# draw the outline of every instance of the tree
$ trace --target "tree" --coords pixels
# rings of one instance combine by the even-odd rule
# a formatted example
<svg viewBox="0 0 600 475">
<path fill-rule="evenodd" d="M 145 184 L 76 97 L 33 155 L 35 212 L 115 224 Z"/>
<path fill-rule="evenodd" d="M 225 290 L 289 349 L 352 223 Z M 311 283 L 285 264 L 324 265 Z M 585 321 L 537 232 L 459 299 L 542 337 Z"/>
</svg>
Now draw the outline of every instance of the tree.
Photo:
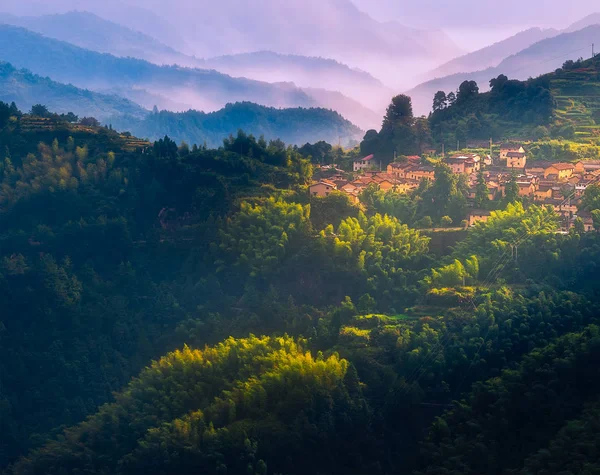
<svg viewBox="0 0 600 475">
<path fill-rule="evenodd" d="M 498 77 L 490 80 L 490 88 L 493 93 L 499 93 L 508 81 L 508 77 L 504 74 L 500 74 Z"/>
<path fill-rule="evenodd" d="M 422 219 L 417 222 L 416 227 L 422 229 L 428 229 L 432 227 L 433 225 L 433 221 L 431 217 L 429 216 L 424 216 Z"/>
<path fill-rule="evenodd" d="M 573 225 L 573 232 L 580 235 L 585 233 L 585 228 L 583 218 L 582 220 L 579 216 L 574 220 Z"/>
<path fill-rule="evenodd" d="M 452 225 L 453 221 L 449 216 L 443 216 L 440 221 L 441 226 L 444 227 L 448 227 Z"/>
<path fill-rule="evenodd" d="M 489 201 L 489 190 L 482 171 L 479 171 L 477 177 L 477 181 L 475 193 L 475 198 L 474 202 L 476 207 L 480 208 L 484 208 Z"/>
<path fill-rule="evenodd" d="M 594 229 L 598 232 L 600 232 L 600 209 L 596 209 L 591 211 Z"/>
<path fill-rule="evenodd" d="M 46 106 L 41 104 L 37 104 L 31 107 L 30 115 L 46 118 L 47 117 L 49 117 L 53 114 L 51 114 Z"/>
<path fill-rule="evenodd" d="M 600 184 L 592 184 L 587 187 L 584 193 L 579 209 L 585 211 L 592 211 L 596 209 L 600 209 Z"/>
<path fill-rule="evenodd" d="M 420 117 L 415 120 L 414 128 L 414 138 L 416 142 L 417 150 L 419 154 L 422 154 L 427 147 L 431 145 L 432 141 L 432 137 L 431 132 L 429 125 L 429 121 L 424 117 Z"/>
<path fill-rule="evenodd" d="M 360 313 L 365 314 L 372 313 L 375 309 L 376 305 L 376 301 L 372 296 L 367 293 L 361 296 L 358 303 L 357 308 Z"/>
<path fill-rule="evenodd" d="M 434 113 L 444 109 L 448 106 L 448 99 L 445 92 L 443 91 L 439 91 L 434 95 L 433 104 L 433 111 Z"/>
<path fill-rule="evenodd" d="M 455 93 L 454 92 L 450 92 L 447 96 L 447 101 L 449 106 L 453 106 L 456 102 L 457 98 Z"/>
<path fill-rule="evenodd" d="M 517 181 L 517 175 L 513 170 L 510 180 L 506 183 L 505 188 L 505 203 L 512 203 L 520 201 L 519 191 L 519 187 Z"/>
<path fill-rule="evenodd" d="M 96 118 L 92 117 L 84 117 L 80 119 L 80 124 L 85 126 L 94 127 L 99 127 L 100 123 Z"/>
<path fill-rule="evenodd" d="M 540 141 L 548 139 L 550 137 L 550 133 L 547 127 L 542 125 L 540 125 L 535 128 L 532 133 L 533 137 L 536 141 Z"/>
<path fill-rule="evenodd" d="M 409 96 L 401 94 L 394 97 L 391 103 L 388 107 L 383 121 L 382 130 L 393 130 L 398 125 L 405 125 L 410 126 L 414 123 L 414 118 L 411 98 Z"/>
<path fill-rule="evenodd" d="M 476 96 L 479 94 L 479 88 L 476 82 L 471 80 L 471 81 L 467 80 L 462 83 L 459 87 L 458 93 L 456 101 L 459 103 L 463 103 Z"/>
</svg>

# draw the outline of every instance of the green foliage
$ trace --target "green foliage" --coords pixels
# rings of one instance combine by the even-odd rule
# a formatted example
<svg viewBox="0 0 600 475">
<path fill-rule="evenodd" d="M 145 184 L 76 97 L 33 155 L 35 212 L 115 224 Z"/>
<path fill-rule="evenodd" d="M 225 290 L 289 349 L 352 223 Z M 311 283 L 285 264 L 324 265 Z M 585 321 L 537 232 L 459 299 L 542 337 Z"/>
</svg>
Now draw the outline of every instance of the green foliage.
<svg viewBox="0 0 600 475">
<path fill-rule="evenodd" d="M 432 217 L 435 222 L 439 222 L 442 217 L 447 216 L 451 218 L 453 222 L 459 222 L 465 215 L 467 205 L 465 196 L 467 185 L 464 176 L 453 174 L 447 165 L 441 163 L 435 166 L 435 179 L 433 183 L 422 191 L 418 190 L 416 195 L 420 195 L 419 208 L 420 215 Z"/>
<path fill-rule="evenodd" d="M 443 216 L 440 221 L 441 226 L 444 227 L 448 227 L 452 225 L 453 221 L 449 216 Z"/>
<path fill-rule="evenodd" d="M 416 219 L 417 203 L 413 197 L 403 193 L 398 193 L 392 190 L 388 191 L 381 190 L 375 185 L 371 184 L 361 192 L 359 198 L 361 203 L 365 205 L 369 211 L 396 218 L 401 222 L 409 225 L 413 225 Z"/>
<path fill-rule="evenodd" d="M 491 92 L 479 93 L 479 86 L 473 81 L 465 81 L 460 85 L 457 96 L 452 93 L 452 100 L 449 100 L 450 94 L 446 97 L 446 103 L 441 102 L 442 91 L 438 92 L 434 101 L 434 110 L 429 120 L 432 133 L 435 141 L 453 147 L 458 140 L 462 145 L 471 140 L 488 140 L 492 137 L 498 140 L 516 129 L 531 128 L 548 125 L 552 117 L 554 104 L 550 89 L 550 80 L 545 77 L 525 81 L 509 80 L 504 74 L 490 81 Z"/>
<path fill-rule="evenodd" d="M 552 458 L 569 458 L 567 465 L 591 461 L 596 462 L 596 457 L 585 456 L 576 461 L 570 458 L 574 453 L 544 450 L 526 461 L 527 456 L 544 448 L 552 441 L 553 436 L 569 419 L 576 417 L 590 398 L 596 400 L 598 388 L 598 369 L 597 365 L 600 336 L 598 327 L 592 325 L 583 332 L 568 335 L 542 349 L 532 351 L 516 369 L 503 371 L 502 376 L 476 385 L 468 400 L 460 403 L 435 424 L 425 449 L 427 462 L 432 467 L 422 473 L 434 473 L 459 471 L 464 474 L 501 473 L 511 470 L 519 470 L 526 463 L 527 467 L 522 473 L 557 473 L 552 469 L 548 472 L 543 471 L 542 466 Z M 564 432 L 557 437 L 564 442 Z M 566 467 L 560 464 L 561 473 Z M 568 404 L 562 403 L 563 399 L 568 399 Z M 511 444 L 499 443 L 510 440 Z"/>
<path fill-rule="evenodd" d="M 585 211 L 592 211 L 600 208 L 600 184 L 592 184 L 587 187 L 582 198 L 579 208 Z"/>
<path fill-rule="evenodd" d="M 122 392 L 116 395 L 116 402 L 101 408 L 99 413 L 66 433 L 64 438 L 49 444 L 21 462 L 15 470 L 19 473 L 36 472 L 41 469 L 47 474 L 90 470 L 106 473 L 168 472 L 181 474 L 218 473 L 226 467 L 228 473 L 244 473 L 249 464 L 264 474 L 267 465 L 277 472 L 326 470 L 358 472 L 352 461 L 367 449 L 368 429 L 366 425 L 368 412 L 358 388 L 346 386 L 348 362 L 335 356 L 313 358 L 301 342 L 288 338 L 251 337 L 247 339 L 229 339 L 217 346 L 195 351 L 187 347 L 169 354 L 147 368 Z M 340 433 L 357 434 L 359 430 L 364 433 L 353 441 L 339 439 Z M 309 446 L 313 451 L 313 457 L 305 457 Z M 345 460 L 350 449 L 357 452 Z M 329 458 L 335 465 L 324 462 Z M 82 451 L 82 443 L 88 446 Z"/>
<path fill-rule="evenodd" d="M 241 210 L 229 220 L 225 229 L 221 231 L 219 250 L 224 253 L 225 259 L 217 262 L 217 272 L 224 270 L 226 266 L 233 264 L 241 268 L 252 277 L 260 276 L 273 271 L 280 266 L 289 251 L 289 247 L 297 246 L 299 241 L 306 237 L 310 229 L 309 215 L 310 211 L 309 207 L 296 204 L 290 204 L 274 198 L 269 198 L 261 204 L 253 205 L 244 201 L 241 205 Z"/>
</svg>

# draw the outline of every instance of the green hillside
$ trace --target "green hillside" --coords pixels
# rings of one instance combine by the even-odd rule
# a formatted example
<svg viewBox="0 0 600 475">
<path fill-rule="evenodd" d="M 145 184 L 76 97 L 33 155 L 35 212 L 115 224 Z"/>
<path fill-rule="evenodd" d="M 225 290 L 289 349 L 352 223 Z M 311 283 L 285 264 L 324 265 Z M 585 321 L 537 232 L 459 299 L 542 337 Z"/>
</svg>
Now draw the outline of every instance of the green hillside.
<svg viewBox="0 0 600 475">
<path fill-rule="evenodd" d="M 137 475 L 316 474 L 331 475 L 557 473 L 538 469 L 566 460 L 574 473 L 598 473 L 599 441 L 590 440 L 583 421 L 598 417 L 600 341 L 597 274 L 600 263 L 600 233 L 574 229 L 570 234 L 557 233 L 558 217 L 551 209 L 514 201 L 456 237 L 454 248 L 433 253 L 429 238 L 411 223 L 452 214 L 464 206 L 461 181 L 444 166 L 436 166 L 436 179 L 409 196 L 367 189 L 360 207 L 338 192 L 319 199 L 308 193 L 314 170 L 298 150 L 279 141 L 267 142 L 242 133 L 224 141 L 218 149 L 178 145 L 166 136 L 152 145 L 108 129 L 67 123 L 58 116 L 34 117 L 0 102 L 0 439 L 0 472 L 4 475 Z M 600 219 L 600 187 L 590 187 L 582 202 Z M 519 236 L 518 260 L 510 250 Z"/>
<path fill-rule="evenodd" d="M 549 75 L 551 79 L 551 89 L 556 102 L 555 120 L 558 125 L 573 125 L 575 129 L 575 138 L 584 141 L 592 141 L 600 145 L 600 55 L 594 58 L 580 63 L 574 63 L 571 69 L 561 69 Z"/>
<path fill-rule="evenodd" d="M 448 147 L 454 147 L 457 142 L 464 147 L 470 143 L 478 141 L 514 139 L 523 141 L 555 138 L 596 145 L 600 144 L 600 56 L 587 60 L 569 61 L 556 71 L 525 81 L 509 79 L 503 74 L 490 81 L 491 91 L 483 93 L 479 90 L 480 85 L 473 81 L 465 81 L 460 84 L 456 96 L 439 92 L 433 100 L 434 111 L 428 120 L 435 140 L 440 147 L 442 142 Z"/>
<path fill-rule="evenodd" d="M 217 147 L 222 144 L 222 140 L 241 129 L 257 137 L 263 136 L 267 139 L 280 139 L 288 143 L 301 144 L 323 140 L 333 144 L 341 140 L 343 144 L 354 143 L 362 137 L 362 131 L 335 111 L 321 108 L 293 108 L 279 109 L 246 102 L 225 105 L 223 109 L 210 113 L 192 111 L 177 113 L 165 111 L 152 113 L 141 119 L 122 117 L 111 120 L 114 127 L 120 130 L 127 130 L 138 136 L 154 140 L 167 135 L 178 142 L 184 141 L 190 144 L 202 144 L 206 142 L 208 146 Z"/>
</svg>

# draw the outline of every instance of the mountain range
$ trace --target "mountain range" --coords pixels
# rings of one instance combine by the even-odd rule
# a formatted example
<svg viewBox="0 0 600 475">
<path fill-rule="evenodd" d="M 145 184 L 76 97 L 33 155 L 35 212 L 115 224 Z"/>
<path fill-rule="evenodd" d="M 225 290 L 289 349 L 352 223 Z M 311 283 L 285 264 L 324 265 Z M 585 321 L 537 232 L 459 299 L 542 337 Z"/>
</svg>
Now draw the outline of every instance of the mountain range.
<svg viewBox="0 0 600 475">
<path fill-rule="evenodd" d="M 509 56 L 517 53 L 541 40 L 557 35 L 559 31 L 555 29 L 545 29 L 534 27 L 518 33 L 504 40 L 454 59 L 442 65 L 424 75 L 429 78 L 437 78 L 463 72 L 475 71 L 497 66 L 503 60 Z"/>
<path fill-rule="evenodd" d="M 217 110 L 228 102 L 248 100 L 270 106 L 284 107 L 311 106 L 317 105 L 315 101 L 294 85 L 285 83 L 273 84 L 241 78 L 236 78 L 213 71 L 171 66 L 159 66 L 149 62 L 132 58 L 120 58 L 107 54 L 102 54 L 42 36 L 24 29 L 7 25 L 0 25 L 0 59 L 11 63 L 18 68 L 25 68 L 39 75 L 49 76 L 56 81 L 94 90 L 100 92 L 111 92 L 116 88 L 127 97 L 128 91 L 141 90 L 153 94 L 158 102 L 140 104 L 151 109 L 154 105 L 163 108 L 160 98 L 183 103 L 189 108 L 196 108 L 208 111 Z"/>
<path fill-rule="evenodd" d="M 41 103 L 53 112 L 66 114 L 72 112 L 79 116 L 92 116 L 123 131 L 131 131 L 137 136 L 156 140 L 167 135 L 178 142 L 185 141 L 191 144 L 206 144 L 217 148 L 224 138 L 242 129 L 257 136 L 263 135 L 267 140 L 280 138 L 290 144 L 301 144 L 323 140 L 331 142 L 355 143 L 362 138 L 362 131 L 339 114 L 331 110 L 320 108 L 298 108 L 276 109 L 247 102 L 228 104 L 222 109 L 209 113 L 194 111 L 179 113 L 164 111 L 151 112 L 128 100 L 116 95 L 107 95 L 59 83 L 24 70 L 18 70 L 9 63 L 0 62 L 0 101 L 8 103 L 15 102 L 21 110 L 29 110 L 33 105 Z"/>
<path fill-rule="evenodd" d="M 272 107 L 320 107 L 333 108 L 361 127 L 368 128 L 378 124 L 388 94 L 381 84 L 367 74 L 355 71 L 338 63 L 309 58 L 308 63 L 317 64 L 322 79 L 327 74 L 324 70 L 326 66 L 339 72 L 335 77 L 346 77 L 345 83 L 352 84 L 352 77 L 360 77 L 363 83 L 369 82 L 375 86 L 369 89 L 371 96 L 379 95 L 375 105 L 377 112 L 336 92 L 330 92 L 322 88 L 311 92 L 303 89 L 290 82 L 268 82 L 230 76 L 211 69 L 188 68 L 177 65 L 163 66 L 135 58 L 119 57 L 78 47 L 73 44 L 47 37 L 22 28 L 0 23 L 0 59 L 12 63 L 15 67 L 28 69 L 37 74 L 48 76 L 57 81 L 100 92 L 121 95 L 150 110 L 155 104 L 158 108 L 180 112 L 195 108 L 207 112 L 218 110 L 230 102 L 249 101 Z M 129 48 L 126 41 L 118 42 L 121 50 L 149 44 L 156 46 L 151 40 L 142 36 Z M 92 42 L 96 29 L 77 35 L 80 43 Z M 303 58 L 293 58 L 287 62 L 299 62 Z M 358 96 L 360 83 L 356 82 L 355 92 Z M 315 80 L 307 84 L 318 84 L 318 79 L 315 75 Z M 60 24 L 66 20 L 60 17 Z M 366 85 L 362 90 L 367 91 Z"/>
<path fill-rule="evenodd" d="M 393 71 L 400 63 L 423 72 L 433 67 L 445 58 L 458 56 L 462 51 L 442 30 L 411 28 L 393 21 L 380 22 L 359 10 L 351 0 L 254 0 L 250 2 L 235 0 L 223 0 L 219 2 L 176 0 L 168 2 L 153 0 L 106 0 L 99 2 L 76 0 L 55 0 L 49 5 L 41 5 L 28 11 L 59 13 L 83 8 L 104 18 L 145 34 L 186 55 L 205 58 L 261 51 L 272 51 L 278 53 L 331 58 L 368 71 L 377 76 L 379 72 Z M 409 83 L 407 75 L 385 75 L 390 84 L 397 87 Z M 5 11 L 22 12 L 23 8 L 16 2 L 7 1 Z"/>
</svg>

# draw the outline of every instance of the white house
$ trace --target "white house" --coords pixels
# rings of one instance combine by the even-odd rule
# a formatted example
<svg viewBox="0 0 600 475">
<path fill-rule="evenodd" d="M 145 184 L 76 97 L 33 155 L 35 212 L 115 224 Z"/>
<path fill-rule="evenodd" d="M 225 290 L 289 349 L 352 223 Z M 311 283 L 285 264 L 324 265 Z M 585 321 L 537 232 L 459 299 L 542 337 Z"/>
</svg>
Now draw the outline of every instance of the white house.
<svg viewBox="0 0 600 475">
<path fill-rule="evenodd" d="M 377 162 L 376 162 L 373 154 L 372 154 L 368 156 L 360 159 L 353 162 L 353 171 L 355 172 L 360 171 L 366 169 L 373 168 L 377 166 Z"/>
</svg>

